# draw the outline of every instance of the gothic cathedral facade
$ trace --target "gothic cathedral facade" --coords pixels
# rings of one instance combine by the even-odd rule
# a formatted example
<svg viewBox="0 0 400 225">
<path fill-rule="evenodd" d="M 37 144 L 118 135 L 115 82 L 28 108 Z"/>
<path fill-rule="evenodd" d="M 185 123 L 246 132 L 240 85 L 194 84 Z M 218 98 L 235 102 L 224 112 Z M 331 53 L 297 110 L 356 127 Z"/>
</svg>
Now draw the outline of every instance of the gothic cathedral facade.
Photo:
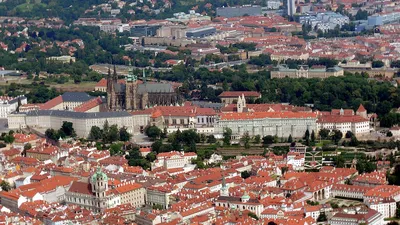
<svg viewBox="0 0 400 225">
<path fill-rule="evenodd" d="M 114 65 L 114 71 L 111 76 L 111 70 L 108 71 L 107 84 L 107 107 L 109 111 L 120 111 L 125 110 L 130 111 L 146 109 L 146 108 L 158 105 L 176 105 L 179 101 L 179 95 L 173 88 L 171 84 L 167 83 L 146 83 L 145 71 L 143 69 L 143 83 L 140 83 L 131 66 L 129 66 L 128 74 L 124 80 L 118 80 L 118 76 Z"/>
</svg>

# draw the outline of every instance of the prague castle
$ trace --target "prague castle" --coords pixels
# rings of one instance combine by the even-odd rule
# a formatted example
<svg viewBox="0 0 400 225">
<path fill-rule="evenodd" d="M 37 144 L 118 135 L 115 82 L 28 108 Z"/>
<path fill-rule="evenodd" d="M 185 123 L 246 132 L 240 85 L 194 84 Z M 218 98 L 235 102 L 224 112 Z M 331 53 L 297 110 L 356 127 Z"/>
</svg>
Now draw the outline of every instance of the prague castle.
<svg viewBox="0 0 400 225">
<path fill-rule="evenodd" d="M 134 74 L 132 67 L 129 68 L 128 76 L 126 77 L 125 82 L 119 82 L 115 67 L 114 65 L 114 72 L 112 76 L 110 69 L 108 73 L 106 88 L 107 94 L 107 106 L 109 111 L 135 110 L 139 110 L 158 105 L 175 105 L 179 100 L 179 96 L 170 83 L 147 83 L 144 70 L 143 71 L 143 83 L 139 82 L 137 75 Z"/>
</svg>

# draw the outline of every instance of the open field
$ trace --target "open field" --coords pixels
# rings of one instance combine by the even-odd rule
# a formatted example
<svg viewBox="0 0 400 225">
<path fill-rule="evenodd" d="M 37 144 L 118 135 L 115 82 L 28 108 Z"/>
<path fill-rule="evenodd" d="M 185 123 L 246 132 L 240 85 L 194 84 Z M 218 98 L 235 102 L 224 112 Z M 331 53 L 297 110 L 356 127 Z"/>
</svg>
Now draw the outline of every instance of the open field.
<svg viewBox="0 0 400 225">
<path fill-rule="evenodd" d="M 12 83 L 21 84 L 31 84 L 32 82 L 32 80 L 28 80 L 24 78 L 22 78 L 18 76 L 5 76 L 4 79 L 0 79 L 0 86 L 4 86 L 8 85 Z"/>
<path fill-rule="evenodd" d="M 82 82 L 78 84 L 73 83 L 73 81 L 69 81 L 69 82 L 62 84 L 53 83 L 55 84 L 49 84 L 50 87 L 54 87 L 55 88 L 59 91 L 65 92 L 70 91 L 70 92 L 73 91 L 81 92 L 94 91 L 94 88 L 97 82 Z"/>
<path fill-rule="evenodd" d="M 48 85 L 53 88 L 53 87 L 62 92 L 73 91 L 81 92 L 94 91 L 94 88 L 97 82 L 82 82 L 78 84 L 76 84 L 71 80 L 63 84 L 53 83 L 47 83 L 47 82 L 44 84 Z M 6 76 L 4 80 L 0 80 L 0 87 L 10 85 L 11 83 L 22 84 L 30 84 L 34 81 L 23 78 L 14 76 Z"/>
</svg>

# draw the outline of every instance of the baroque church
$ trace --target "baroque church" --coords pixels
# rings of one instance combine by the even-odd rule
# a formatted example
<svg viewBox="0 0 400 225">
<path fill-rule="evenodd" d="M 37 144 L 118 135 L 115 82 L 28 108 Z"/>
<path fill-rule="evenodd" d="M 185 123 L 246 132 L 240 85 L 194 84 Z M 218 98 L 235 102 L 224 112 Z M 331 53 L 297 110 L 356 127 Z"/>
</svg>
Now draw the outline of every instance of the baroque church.
<svg viewBox="0 0 400 225">
<path fill-rule="evenodd" d="M 143 69 L 143 83 L 139 81 L 137 75 L 134 74 L 133 68 L 129 66 L 128 74 L 124 82 L 119 82 L 115 66 L 114 67 L 114 71 L 112 75 L 111 74 L 110 68 L 108 72 L 107 83 L 107 107 L 109 111 L 119 111 L 126 110 L 130 111 L 135 110 L 141 110 L 158 105 L 165 106 L 175 105 L 179 102 L 180 98 L 179 94 L 174 89 L 170 83 L 152 83 L 146 81 L 145 71 Z"/>
</svg>

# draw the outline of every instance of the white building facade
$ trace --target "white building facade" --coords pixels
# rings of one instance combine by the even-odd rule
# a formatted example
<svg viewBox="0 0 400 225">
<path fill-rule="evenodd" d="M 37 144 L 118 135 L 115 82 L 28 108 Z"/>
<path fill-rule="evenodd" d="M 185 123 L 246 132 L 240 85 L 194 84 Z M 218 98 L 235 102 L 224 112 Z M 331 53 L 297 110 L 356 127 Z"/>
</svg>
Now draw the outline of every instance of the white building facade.
<svg viewBox="0 0 400 225">
<path fill-rule="evenodd" d="M 359 136 L 364 134 L 368 134 L 370 131 L 370 125 L 369 120 L 357 115 L 351 116 L 335 116 L 330 115 L 326 116 L 323 116 L 318 119 L 317 124 L 317 129 L 319 130 L 323 129 L 334 130 L 338 130 L 345 134 L 349 131 L 353 133 L 354 135 Z"/>
<path fill-rule="evenodd" d="M 119 129 L 124 125 L 129 133 L 133 133 L 133 123 L 132 116 L 127 112 L 107 112 L 91 113 L 77 112 L 58 110 L 39 110 L 35 111 L 31 111 L 26 113 L 20 113 L 10 114 L 8 118 L 8 125 L 10 129 L 19 129 L 29 127 L 47 128 L 60 129 L 64 121 L 71 122 L 73 123 L 73 127 L 78 137 L 87 137 L 89 134 L 92 126 L 99 126 L 101 129 L 107 120 L 109 125 L 118 125 Z"/>
<path fill-rule="evenodd" d="M 151 166 L 153 170 L 154 169 L 160 167 L 164 167 L 165 169 L 182 168 L 186 166 L 187 164 L 191 164 L 192 159 L 196 159 L 198 155 L 192 152 L 181 152 L 173 151 L 171 152 L 161 153 L 157 155 L 157 159 L 153 162 Z"/>
<path fill-rule="evenodd" d="M 221 114 L 215 129 L 217 134 L 221 134 L 224 132 L 224 128 L 230 128 L 232 131 L 232 136 L 234 139 L 238 139 L 243 136 L 247 131 L 250 136 L 259 135 L 263 137 L 269 135 L 286 138 L 290 135 L 294 138 L 298 138 L 303 137 L 307 129 L 311 133 L 312 131 L 317 129 L 317 114 L 310 112 L 250 112 L 248 113 L 225 113 Z"/>
<path fill-rule="evenodd" d="M 368 207 L 377 211 L 382 214 L 384 218 L 390 218 L 395 217 L 396 213 L 397 205 L 396 207 L 396 203 L 393 199 L 393 201 L 371 201 L 366 203 Z"/>
<path fill-rule="evenodd" d="M 21 105 L 23 105 L 27 104 L 27 98 L 24 96 L 19 96 L 14 98 L 6 96 L 1 96 L 0 99 L 0 118 L 7 118 L 9 114 L 16 111 L 18 107 L 19 103 Z"/>
</svg>

